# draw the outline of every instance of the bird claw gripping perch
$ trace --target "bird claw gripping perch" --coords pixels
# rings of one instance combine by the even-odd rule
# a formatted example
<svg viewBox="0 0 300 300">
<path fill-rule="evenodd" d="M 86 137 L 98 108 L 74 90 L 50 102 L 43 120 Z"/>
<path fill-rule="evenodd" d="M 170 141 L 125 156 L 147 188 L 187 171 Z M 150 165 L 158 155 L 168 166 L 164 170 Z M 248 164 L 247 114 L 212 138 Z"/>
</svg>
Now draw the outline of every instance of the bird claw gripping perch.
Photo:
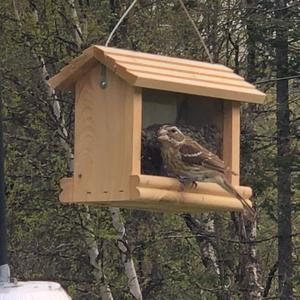
<svg viewBox="0 0 300 300">
<path fill-rule="evenodd" d="M 197 182 L 194 180 L 192 180 L 186 177 L 182 176 L 176 176 L 177 180 L 181 183 L 179 190 L 181 192 L 183 192 L 186 186 L 190 185 L 192 189 L 196 189 L 197 187 Z"/>
</svg>

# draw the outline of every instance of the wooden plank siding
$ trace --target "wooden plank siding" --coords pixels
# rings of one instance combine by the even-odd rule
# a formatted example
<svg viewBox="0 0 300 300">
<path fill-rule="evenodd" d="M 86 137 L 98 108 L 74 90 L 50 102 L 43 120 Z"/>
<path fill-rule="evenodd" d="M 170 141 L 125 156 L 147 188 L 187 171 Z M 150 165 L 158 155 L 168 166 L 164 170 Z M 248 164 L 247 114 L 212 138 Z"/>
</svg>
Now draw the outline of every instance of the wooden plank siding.
<svg viewBox="0 0 300 300">
<path fill-rule="evenodd" d="M 133 86 L 164 90 L 190 94 L 207 96 L 219 99 L 224 99 L 242 102 L 257 103 L 263 103 L 265 94 L 256 89 L 253 85 L 247 82 L 240 76 L 236 74 L 229 68 L 220 64 L 212 64 L 210 63 L 138 52 L 108 47 L 98 46 L 92 46 L 87 49 L 77 58 L 72 61 L 68 66 L 64 68 L 56 75 L 49 79 L 50 84 L 54 88 L 73 90 L 75 82 L 93 66 L 97 60 L 106 66 L 120 77 Z"/>
<path fill-rule="evenodd" d="M 107 72 L 107 81 L 109 82 L 106 88 L 102 89 L 99 84 L 100 80 L 100 70 L 99 66 L 95 66 L 76 83 L 75 118 L 75 140 L 73 194 L 73 201 L 78 202 L 94 202 L 101 200 L 105 201 L 129 199 L 129 176 L 140 172 L 141 122 L 141 94 L 140 89 L 131 86 L 108 69 Z"/>
</svg>

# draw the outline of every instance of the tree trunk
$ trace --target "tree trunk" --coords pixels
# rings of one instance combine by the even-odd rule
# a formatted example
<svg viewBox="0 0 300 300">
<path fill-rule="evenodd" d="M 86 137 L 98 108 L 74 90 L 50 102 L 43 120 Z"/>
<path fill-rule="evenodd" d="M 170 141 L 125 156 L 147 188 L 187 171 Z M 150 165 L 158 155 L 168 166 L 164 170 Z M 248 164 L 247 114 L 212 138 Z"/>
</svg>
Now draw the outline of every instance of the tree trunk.
<svg viewBox="0 0 300 300">
<path fill-rule="evenodd" d="M 260 268 L 259 264 L 257 260 L 256 245 L 254 242 L 257 237 L 257 220 L 253 221 L 245 221 L 245 228 L 248 241 L 247 241 L 246 245 L 241 245 L 242 252 L 241 259 L 242 295 L 242 299 L 248 300 L 255 300 L 262 299 L 263 288 L 261 283 Z M 246 20 L 247 42 L 246 41 L 247 49 L 247 80 L 254 83 L 256 76 L 256 37 L 255 12 L 255 8 L 257 5 L 257 1 L 253 0 L 247 0 L 246 5 Z M 248 105 L 246 109 L 252 111 L 254 105 Z"/>
<path fill-rule="evenodd" d="M 252 243 L 256 240 L 257 234 L 257 221 L 245 221 L 246 225 L 245 227 L 248 240 L 246 244 L 242 246 L 241 263 L 242 281 L 243 279 L 242 286 L 243 290 L 242 291 L 242 299 L 247 300 L 258 300 L 262 299 L 263 289 L 261 282 L 260 269 L 257 259 L 256 247 L 255 243 Z"/>
<path fill-rule="evenodd" d="M 72 20 L 74 28 L 75 39 L 77 46 L 78 50 L 80 50 L 83 42 L 83 35 L 80 24 L 77 12 L 75 5 L 75 0 L 69 0 L 68 2 L 70 6 L 70 10 L 72 18 Z"/>
<path fill-rule="evenodd" d="M 218 282 L 218 289 L 216 292 L 216 300 L 226 300 L 230 299 L 228 291 L 225 285 L 225 277 L 223 268 L 219 253 L 221 249 L 218 243 L 217 239 L 213 241 L 214 237 L 216 237 L 215 222 L 213 217 L 211 213 L 206 213 L 198 214 L 198 216 L 193 215 L 186 213 L 181 215 L 182 216 L 187 226 L 195 236 L 196 241 L 199 246 L 200 251 L 203 264 L 207 270 L 208 273 L 212 272 L 212 273 Z"/>
<path fill-rule="evenodd" d="M 3 112 L 2 105 L 3 107 L 2 91 L 3 87 L 2 83 L 3 83 L 2 69 L 0 69 L 0 83 L 1 81 L 0 90 L 0 283 L 5 283 L 9 282 L 10 278 L 10 271 L 8 263 L 7 244 L 7 235 L 6 212 L 5 189 L 4 174 L 4 158 L 5 154 L 4 154 L 3 123 Z"/>
<path fill-rule="evenodd" d="M 140 287 L 135 268 L 133 260 L 131 256 L 131 253 L 126 236 L 125 227 L 121 219 L 121 213 L 119 208 L 111 207 L 110 206 L 109 210 L 111 214 L 113 226 L 117 233 L 117 245 L 119 250 L 121 254 L 122 261 L 124 265 L 124 269 L 128 280 L 128 286 L 133 299 L 138 300 L 142 300 L 142 295 Z"/>
<path fill-rule="evenodd" d="M 292 261 L 292 242 L 291 235 L 292 231 L 291 224 L 291 169 L 288 160 L 290 153 L 290 128 L 289 107 L 288 90 L 289 92 L 288 80 L 278 80 L 276 83 L 276 93 L 277 109 L 276 113 L 277 121 L 277 185 L 278 194 L 277 196 L 278 214 L 278 269 L 279 291 L 279 299 L 293 299 L 292 282 L 292 276 L 293 272 Z M 277 78 L 288 77 L 288 30 L 287 25 L 289 21 L 287 14 L 287 0 L 276 0 L 275 4 L 276 30 L 276 56 Z"/>
<path fill-rule="evenodd" d="M 221 7 L 220 1 L 208 1 L 208 8 L 211 13 L 207 15 L 208 21 L 208 33 L 209 31 L 208 38 L 208 45 L 210 50 L 212 54 L 213 62 L 216 63 L 219 61 L 219 53 L 221 49 L 220 50 L 218 35 L 219 29 L 218 31 L 219 23 L 220 6 Z"/>
<path fill-rule="evenodd" d="M 255 19 L 254 12 L 255 14 L 255 8 L 256 1 L 252 0 L 247 0 L 246 15 L 246 19 L 247 41 L 247 69 L 246 76 L 248 81 L 251 82 L 255 82 L 255 78 L 256 70 L 255 66 L 256 64 L 256 39 L 255 34 L 256 30 Z"/>
</svg>

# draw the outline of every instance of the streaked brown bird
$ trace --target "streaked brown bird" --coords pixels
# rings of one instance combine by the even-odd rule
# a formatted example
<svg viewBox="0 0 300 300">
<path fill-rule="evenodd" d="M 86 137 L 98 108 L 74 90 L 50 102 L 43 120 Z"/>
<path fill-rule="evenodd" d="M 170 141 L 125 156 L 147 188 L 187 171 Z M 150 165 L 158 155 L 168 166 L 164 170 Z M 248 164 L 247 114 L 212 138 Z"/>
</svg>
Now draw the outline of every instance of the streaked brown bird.
<svg viewBox="0 0 300 300">
<path fill-rule="evenodd" d="M 225 190 L 241 201 L 241 202 L 248 213 L 246 214 L 251 218 L 255 218 L 255 211 L 239 193 L 228 181 L 225 177 L 225 172 L 229 169 L 225 166 L 224 161 L 191 138 L 183 134 L 176 126 L 168 125 L 163 125 L 158 131 L 158 140 L 161 146 L 161 153 L 164 164 L 169 172 L 173 173 L 181 182 L 191 182 L 196 185 L 196 181 L 217 183 L 219 185 Z"/>
</svg>

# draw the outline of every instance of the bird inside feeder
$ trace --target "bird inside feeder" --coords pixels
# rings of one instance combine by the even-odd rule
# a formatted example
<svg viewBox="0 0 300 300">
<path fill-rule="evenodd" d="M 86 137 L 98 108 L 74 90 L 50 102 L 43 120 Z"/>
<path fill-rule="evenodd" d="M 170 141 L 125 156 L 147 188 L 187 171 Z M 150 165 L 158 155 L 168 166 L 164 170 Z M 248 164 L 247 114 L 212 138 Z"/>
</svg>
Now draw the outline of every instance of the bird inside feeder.
<svg viewBox="0 0 300 300">
<path fill-rule="evenodd" d="M 229 193 L 241 201 L 251 219 L 256 214 L 243 197 L 237 191 L 226 178 L 226 174 L 232 172 L 225 164 L 222 159 L 222 135 L 223 113 L 223 102 L 205 97 L 169 92 L 165 92 L 145 89 L 143 95 L 143 121 L 141 160 L 141 173 L 147 175 L 151 175 L 173 177 L 179 180 L 182 184 L 182 192 L 186 185 L 197 186 L 197 181 L 204 182 L 211 182 L 216 183 Z"/>
<path fill-rule="evenodd" d="M 164 124 L 175 125 L 185 134 L 189 136 L 196 141 L 212 152 L 222 157 L 222 112 L 223 110 L 221 101 L 208 99 L 204 97 L 171 92 L 160 91 L 148 89 L 143 89 L 142 122 L 143 127 L 142 134 L 141 169 L 142 174 L 149 175 L 166 175 L 165 170 L 161 168 L 162 162 L 160 152 L 160 145 L 157 136 L 159 128 Z"/>
</svg>

